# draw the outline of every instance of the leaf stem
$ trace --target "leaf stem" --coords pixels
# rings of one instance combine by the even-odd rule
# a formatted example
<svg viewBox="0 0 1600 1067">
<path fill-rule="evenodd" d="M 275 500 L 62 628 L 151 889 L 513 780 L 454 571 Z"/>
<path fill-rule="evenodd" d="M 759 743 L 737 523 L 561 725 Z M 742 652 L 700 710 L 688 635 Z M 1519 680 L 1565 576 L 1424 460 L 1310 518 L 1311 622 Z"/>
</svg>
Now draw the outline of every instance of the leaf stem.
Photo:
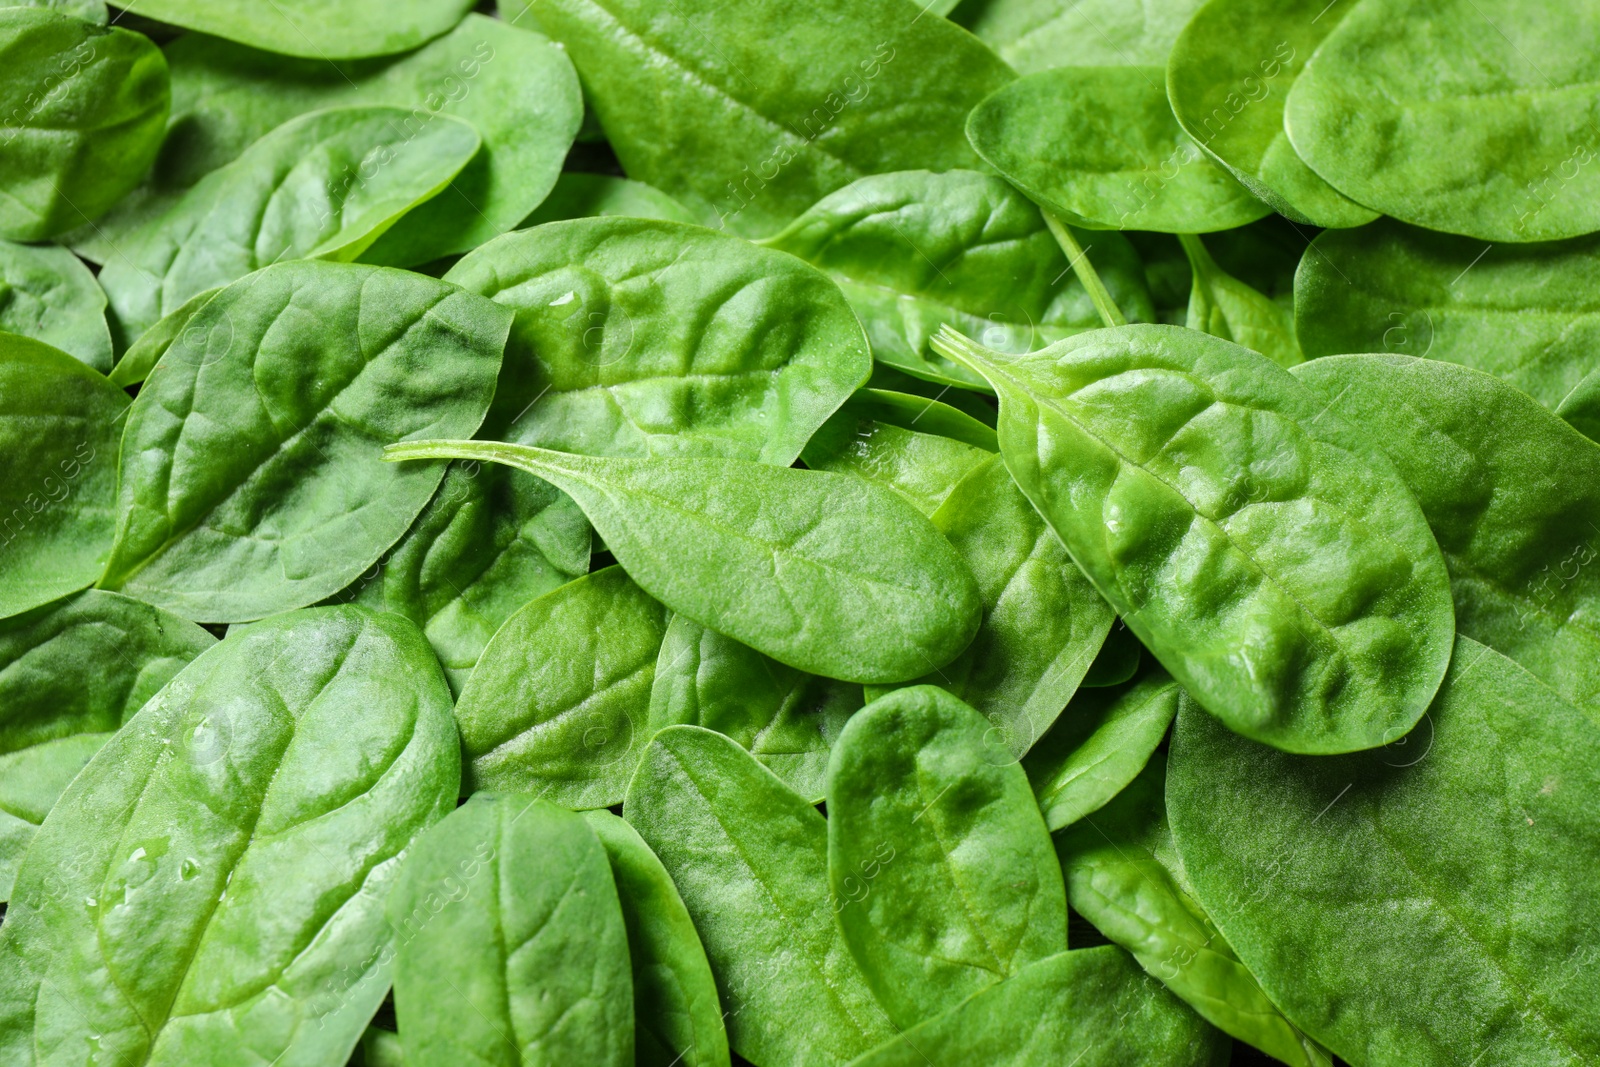
<svg viewBox="0 0 1600 1067">
<path fill-rule="evenodd" d="M 1068 227 L 1050 211 L 1043 209 L 1043 215 L 1048 227 L 1068 259 L 1069 265 L 1085 288 L 1106 326 L 1111 327 L 1126 325 L 1128 321 L 1111 297 L 1106 287 L 1082 248 Z"/>
</svg>

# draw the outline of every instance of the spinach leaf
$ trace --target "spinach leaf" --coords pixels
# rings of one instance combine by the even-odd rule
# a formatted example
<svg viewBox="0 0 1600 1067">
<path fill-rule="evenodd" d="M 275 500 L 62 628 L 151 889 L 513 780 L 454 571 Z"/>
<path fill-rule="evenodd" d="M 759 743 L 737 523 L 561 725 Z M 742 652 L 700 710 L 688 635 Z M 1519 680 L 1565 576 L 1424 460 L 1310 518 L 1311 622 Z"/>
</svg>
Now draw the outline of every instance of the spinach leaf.
<svg viewBox="0 0 1600 1067">
<path fill-rule="evenodd" d="M 377 564 L 337 598 L 404 615 L 424 629 L 455 693 L 459 693 L 489 641 L 511 615 L 527 603 L 589 572 L 591 530 L 574 501 L 543 480 L 507 466 L 452 462 L 436 493 L 408 531 Z"/>
<path fill-rule="evenodd" d="M 1446 670 L 1454 629 L 1447 570 L 1423 515 L 1388 459 L 1365 435 L 1327 411 L 1325 402 L 1271 361 L 1229 342 L 1169 326 L 1135 325 L 1083 334 L 1027 356 L 1002 356 L 949 331 L 935 342 L 986 375 L 1001 395 L 1001 452 L 1017 484 L 1059 535 L 1072 557 L 1150 651 L 1201 704 L 1243 735 L 1292 751 L 1330 754 L 1380 745 L 1404 733 L 1420 719 Z"/>
<path fill-rule="evenodd" d="M 954 408 L 991 428 L 996 424 L 997 412 L 992 396 L 986 390 L 974 391 L 956 389 L 907 374 L 879 361 L 875 363 L 867 384 L 869 388 L 915 396 L 928 400 L 937 400 L 946 406 Z"/>
<path fill-rule="evenodd" d="M 10 0 L 6 6 L 43 8 L 50 9 L 87 21 L 103 25 L 107 24 L 109 16 L 104 0 Z"/>
<path fill-rule="evenodd" d="M 295 612 L 240 629 L 190 663 L 109 741 L 74 780 L 44 822 L 22 864 L 0 935 L 0 1059 L 17 1063 L 52 1062 L 90 1049 L 107 1062 L 158 1064 L 343 1063 L 385 994 L 391 936 L 382 912 L 401 855 L 416 834 L 452 809 L 458 788 L 458 751 L 445 682 L 420 632 L 396 616 L 347 607 Z"/>
<path fill-rule="evenodd" d="M 1049 836 L 1022 770 L 976 711 L 935 686 L 900 689 L 868 705 L 848 722 L 830 757 L 827 784 L 829 882 L 840 932 L 879 1002 L 898 1027 L 909 1027 L 956 1006 L 971 993 L 1016 974 L 1022 967 L 1067 950 L 1066 899 Z"/>
<path fill-rule="evenodd" d="M 711 454 L 789 465 L 816 429 L 870 374 L 870 356 L 859 324 L 836 287 L 823 274 L 791 257 L 698 227 L 663 221 L 611 217 L 565 221 L 507 235 L 466 256 L 444 278 L 516 312 L 498 404 L 512 421 L 502 440 L 593 455 Z"/>
<path fill-rule="evenodd" d="M 262 267 L 290 259 L 354 260 L 411 209 L 440 192 L 479 150 L 480 138 L 470 124 L 448 117 L 411 130 L 409 113 L 397 108 L 335 108 L 298 117 L 270 132 L 229 164 L 205 176 L 166 213 L 129 233 L 100 273 L 124 347 L 196 295 L 226 285 Z"/>
<path fill-rule="evenodd" d="M 183 336 L 192 318 L 222 288 L 216 288 L 197 294 L 143 332 L 133 344 L 125 351 L 108 376 L 112 383 L 123 388 L 140 384 L 145 380 L 168 349 Z"/>
<path fill-rule="evenodd" d="M 1050 830 L 1059 830 L 1102 808 L 1126 788 L 1146 766 L 1176 715 L 1180 689 L 1160 667 L 1151 667 L 1138 681 L 1122 686 L 1084 690 L 1075 697 L 1052 728 L 1022 762 Z"/>
<path fill-rule="evenodd" d="M 897 491 L 926 516 L 936 513 L 965 474 L 992 457 L 999 447 L 993 429 L 939 402 L 918 397 L 870 389 L 857 393 L 826 422 L 809 441 L 801 455 L 808 468 L 860 476 Z"/>
<path fill-rule="evenodd" d="M 584 816 L 604 847 L 616 887 L 627 932 L 634 987 L 636 1061 L 640 1067 L 726 1067 L 731 1060 L 714 978 L 693 922 L 666 869 L 630 824 L 607 811 L 595 810 Z"/>
<path fill-rule="evenodd" d="M 285 55 L 329 59 L 387 55 L 412 49 L 452 29 L 474 5 L 471 0 L 264 0 L 125 0 L 126 11 Z"/>
<path fill-rule="evenodd" d="M 1029 74 L 1060 66 L 1163 66 L 1181 30 L 1205 0 L 1074 0 L 966 0 L 954 13 L 953 18 L 991 46 L 1020 73 Z"/>
<path fill-rule="evenodd" d="M 1180 240 L 1191 265 L 1193 286 L 1187 312 L 1187 327 L 1237 343 L 1260 353 L 1282 366 L 1289 367 L 1304 361 L 1295 337 L 1294 313 L 1291 309 L 1271 299 L 1223 271 L 1196 235 L 1183 234 Z"/>
<path fill-rule="evenodd" d="M 112 368 L 111 338 L 105 316 L 106 296 L 85 264 L 65 248 L 23 245 L 0 240 L 0 331 L 26 336 L 66 352 L 103 374 Z"/>
<path fill-rule="evenodd" d="M 0 333 L 0 562 L 0 619 L 34 608 L 92 584 L 104 569 L 116 518 L 116 457 L 129 402 L 126 395 L 89 367 L 55 348 L 26 338 Z"/>
<path fill-rule="evenodd" d="M 1158 752 L 1132 783 L 1106 806 L 1056 838 L 1073 908 L 1136 958 L 1141 966 L 1218 1028 L 1294 1067 L 1331 1067 L 1329 1054 L 1282 1016 L 1186 888 L 1186 879 L 1172 844 L 1164 808 L 1166 756 Z M 1176 711 L 1177 693 L 1173 686 L 1171 709 Z"/>
<path fill-rule="evenodd" d="M 9 899 L 18 868 L 39 827 L 70 783 L 109 738 L 109 733 L 85 733 L 49 740 L 28 748 L 0 755 L 0 904 Z"/>
<path fill-rule="evenodd" d="M 810 800 L 822 800 L 829 752 L 848 718 L 864 705 L 862 687 L 793 669 L 679 614 L 670 620 L 661 644 L 650 694 L 647 737 L 670 725 L 693 725 L 716 731 L 738 742 L 791 789 Z"/>
<path fill-rule="evenodd" d="M 0 176 L 6 195 L 0 201 L 0 239 L 40 241 L 97 218 L 140 181 L 156 156 L 171 102 L 165 58 L 147 37 L 118 28 L 108 28 L 39 7 L 0 8 L 0 52 L 7 74 L 0 88 L 0 143 L 5 147 Z"/>
<path fill-rule="evenodd" d="M 404 862 L 385 907 L 397 942 L 394 967 L 395 1012 L 406 1061 L 421 1064 L 592 1064 L 598 1067 L 633 1067 L 633 993 L 623 915 L 605 851 L 583 817 L 532 797 L 479 793 L 418 836 Z"/>
<path fill-rule="evenodd" d="M 1257 197 L 1296 222 L 1327 227 L 1353 227 L 1373 221 L 1379 213 L 1356 203 L 1326 183 L 1297 153 L 1284 128 L 1284 101 L 1306 63 L 1353 5 L 1329 5 L 1323 0 L 1216 0 L 1202 5 L 1179 36 L 1166 62 L 1166 85 L 1173 112 L 1185 132 Z"/>
<path fill-rule="evenodd" d="M 987 389 L 980 377 L 930 350 L 927 341 L 946 322 L 1000 350 L 1024 352 L 1100 324 L 1098 312 L 1033 204 L 1000 178 L 959 169 L 946 173 L 911 171 L 865 177 L 825 197 L 765 244 L 791 253 L 818 266 L 838 283 L 867 329 L 875 358 L 909 374 L 970 389 Z M 1111 232 L 1082 236 L 1114 298 L 1135 319 L 1147 319 L 1154 313 L 1135 252 L 1125 239 Z"/>
<path fill-rule="evenodd" d="M 1113 625 L 1100 649 L 1080 683 L 1080 687 L 1102 687 L 1119 685 L 1132 679 L 1142 663 L 1143 649 L 1137 638 L 1119 619 Z"/>
<path fill-rule="evenodd" d="M 1346 356 L 1311 361 L 1295 375 L 1327 400 L 1331 411 L 1362 429 L 1389 455 L 1430 522 L 1450 570 L 1458 631 L 1508 656 L 1572 702 L 1600 713 L 1600 617 L 1600 574 L 1592 566 L 1600 544 L 1600 449 L 1525 395 L 1490 376 L 1449 364 L 1400 356 Z"/>
<path fill-rule="evenodd" d="M 980 1063 L 994 1067 L 1032 1067 L 1039 1064 L 1070 1064 L 1074 1067 L 1220 1067 L 1229 1060 L 1229 1042 L 1136 966 L 1120 948 L 1103 946 L 1058 954 L 1027 967 L 1008 980 L 985 988 L 948 1012 L 929 1019 L 854 1061 L 849 1067 L 924 1067 L 931 1062 L 942 1064 Z"/>
<path fill-rule="evenodd" d="M 669 871 L 702 939 L 723 1003 L 730 1044 L 741 1055 L 766 1067 L 827 1067 L 863 1053 L 893 1035 L 893 1025 L 878 1006 L 834 922 L 829 901 L 827 821 L 801 796 L 793 792 L 732 740 L 695 726 L 674 726 L 661 731 L 647 747 L 629 789 L 623 813 Z"/>
<path fill-rule="evenodd" d="M 1592 874 L 1600 855 L 1594 810 L 1600 779 L 1592 754 L 1600 740 L 1595 723 L 1499 654 L 1463 636 L 1436 703 L 1406 744 L 1332 759 L 1298 759 L 1233 736 L 1186 701 L 1174 731 L 1166 803 L 1175 841 L 1196 896 L 1266 992 L 1295 1024 L 1341 1057 L 1362 1065 L 1580 1062 L 1600 1056 L 1599 980 L 1592 965 L 1597 905 Z"/>
<path fill-rule="evenodd" d="M 992 94 L 972 111 L 966 130 L 976 152 L 1035 201 L 1068 223 L 1094 229 L 1133 229 L 1177 233 L 1202 233 L 1233 228 L 1263 217 L 1270 210 L 1196 147 L 1172 116 L 1159 67 L 1063 67 L 1023 77 Z"/>
<path fill-rule="evenodd" d="M 511 313 L 436 279 L 375 267 L 306 261 L 272 265 L 230 286 L 199 309 L 144 384 L 128 418 L 121 461 L 117 539 L 100 585 L 139 597 L 183 616 L 209 622 L 245 621 L 322 599 L 344 588 L 406 532 L 441 483 L 444 465 L 385 466 L 374 444 L 429 430 L 471 434 L 482 420 L 492 394 Z"/>
<path fill-rule="evenodd" d="M 1588 88 L 1600 74 L 1600 61 L 1587 43 L 1597 27 L 1597 12 L 1582 6 L 1537 13 L 1520 0 L 1365 0 L 1352 9 L 1316 50 L 1288 94 L 1284 121 L 1294 148 L 1321 177 L 1354 201 L 1403 221 L 1491 241 L 1528 242 L 1577 236 L 1600 229 L 1600 178 L 1591 166 L 1600 136 L 1587 100 Z"/>
<path fill-rule="evenodd" d="M 644 730 L 657 657 L 667 623 L 666 611 L 614 566 L 568 583 L 531 602 L 509 618 L 488 643 L 462 689 L 456 708 L 465 762 L 463 785 L 468 792 L 483 789 L 534 793 L 573 808 L 599 808 L 620 803 L 648 733 Z"/>
<path fill-rule="evenodd" d="M 655 219 L 692 224 L 702 221 L 676 200 L 648 184 L 611 175 L 568 171 L 561 173 L 547 198 L 517 229 L 524 229 L 550 222 L 589 217 L 614 216 Z"/>
<path fill-rule="evenodd" d="M 518 225 L 549 193 L 582 118 L 581 92 L 569 59 L 524 21 L 514 26 L 470 13 L 451 31 L 411 53 L 389 58 L 333 63 L 323 59 L 297 59 L 198 34 L 185 35 L 167 46 L 173 85 L 172 121 L 149 183 L 93 229 L 73 232 L 72 246 L 92 261 L 107 263 L 133 226 L 160 213 L 199 178 L 235 159 L 255 141 L 288 120 L 314 110 L 339 106 L 391 106 L 409 110 L 408 129 L 421 135 L 438 117 L 453 117 L 470 122 L 482 137 L 483 148 L 446 191 L 403 219 L 364 254 L 366 262 L 405 266 L 467 251 Z"/>
<path fill-rule="evenodd" d="M 971 166 L 977 161 L 961 136 L 962 123 L 973 105 L 1013 76 L 1008 67 L 971 36 L 939 17 L 922 17 L 921 4 L 908 0 L 821 0 L 799 7 L 777 0 L 725 4 L 710 0 L 636 0 L 607 9 L 575 0 L 501 0 L 501 17 L 530 21 L 567 47 L 582 76 L 590 104 L 626 173 L 668 193 L 719 227 L 750 235 L 770 234 L 828 193 L 866 175 L 924 167 L 938 171 Z"/>
<path fill-rule="evenodd" d="M 1308 357 L 1358 352 L 1402 354 L 1461 364 L 1498 376 L 1544 404 L 1592 438 L 1600 439 L 1600 378 L 1591 355 L 1600 339 L 1600 238 L 1580 238 L 1569 242 L 1487 247 L 1478 240 L 1428 232 L 1386 221 L 1358 230 L 1320 235 L 1305 254 L 1295 279 L 1296 325 Z"/>
<path fill-rule="evenodd" d="M 387 459 L 462 458 L 511 464 L 550 481 L 574 498 L 627 574 L 667 607 L 797 669 L 847 681 L 882 683 L 903 681 L 950 662 L 971 640 L 982 615 L 979 590 L 967 565 L 930 522 L 894 492 L 855 477 L 734 460 L 673 458 L 626 459 L 579 456 L 516 445 L 463 441 L 401 443 L 384 450 Z"/>
</svg>

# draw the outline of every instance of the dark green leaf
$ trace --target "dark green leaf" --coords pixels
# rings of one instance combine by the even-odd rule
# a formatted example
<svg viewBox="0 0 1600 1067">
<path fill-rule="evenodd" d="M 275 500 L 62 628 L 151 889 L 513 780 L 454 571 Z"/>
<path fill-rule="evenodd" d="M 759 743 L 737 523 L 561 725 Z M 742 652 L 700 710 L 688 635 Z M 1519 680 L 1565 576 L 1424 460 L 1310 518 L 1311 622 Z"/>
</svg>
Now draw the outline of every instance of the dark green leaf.
<svg viewBox="0 0 1600 1067">
<path fill-rule="evenodd" d="M 1089 669 L 1080 683 L 1080 687 L 1099 687 L 1119 685 L 1132 679 L 1142 661 L 1143 649 L 1136 636 L 1118 620 L 1112 627 Z"/>
<path fill-rule="evenodd" d="M 29 337 L 66 352 L 103 374 L 112 366 L 111 339 L 105 316 L 106 296 L 86 266 L 67 249 L 47 246 L 30 246 L 0 240 L 0 330 Z"/>
<path fill-rule="evenodd" d="M 1193 284 L 1187 312 L 1187 328 L 1235 342 L 1262 354 L 1282 366 L 1292 366 L 1304 360 L 1296 339 L 1293 309 L 1273 300 L 1223 271 L 1207 251 L 1199 237 L 1185 234 L 1180 239 L 1191 266 Z"/>
<path fill-rule="evenodd" d="M 561 174 L 547 198 L 517 229 L 525 229 L 548 222 L 590 217 L 613 216 L 655 219 L 693 224 L 702 221 L 676 200 L 648 184 L 610 175 L 568 171 Z"/>
<path fill-rule="evenodd" d="M 113 384 L 124 388 L 140 384 L 146 379 L 164 354 L 184 333 L 195 314 L 222 289 L 218 288 L 199 293 L 147 329 L 127 350 L 118 361 L 108 377 Z"/>
</svg>

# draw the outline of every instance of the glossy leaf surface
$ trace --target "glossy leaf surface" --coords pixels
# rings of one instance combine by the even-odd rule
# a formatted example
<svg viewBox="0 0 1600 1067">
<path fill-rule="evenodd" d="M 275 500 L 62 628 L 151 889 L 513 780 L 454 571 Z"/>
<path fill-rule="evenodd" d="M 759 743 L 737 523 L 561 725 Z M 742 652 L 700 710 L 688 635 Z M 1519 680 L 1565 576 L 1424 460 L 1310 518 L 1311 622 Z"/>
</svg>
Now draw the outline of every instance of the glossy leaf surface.
<svg viewBox="0 0 1600 1067">
<path fill-rule="evenodd" d="M 702 221 L 674 198 L 645 183 L 607 174 L 566 171 L 559 176 L 548 197 L 517 229 L 526 229 L 549 222 L 591 217 L 614 216 L 655 219 L 694 224 Z"/>
<path fill-rule="evenodd" d="M 125 9 L 153 19 L 240 42 L 278 54 L 326 59 L 387 55 L 412 49 L 450 30 L 473 6 L 470 0 L 220 0 L 126 0 Z"/>
<path fill-rule="evenodd" d="M 952 16 L 996 50 L 1018 73 L 1029 74 L 1059 66 L 1163 66 L 1175 41 L 1203 0 L 1079 0 L 1073 4 L 1054 0 L 966 0 Z"/>
<path fill-rule="evenodd" d="M 66 249 L 48 246 L 32 246 L 0 240 L 0 331 L 26 336 L 66 352 L 103 374 L 112 369 L 111 337 L 105 320 L 106 296 L 84 263 Z"/>
</svg>

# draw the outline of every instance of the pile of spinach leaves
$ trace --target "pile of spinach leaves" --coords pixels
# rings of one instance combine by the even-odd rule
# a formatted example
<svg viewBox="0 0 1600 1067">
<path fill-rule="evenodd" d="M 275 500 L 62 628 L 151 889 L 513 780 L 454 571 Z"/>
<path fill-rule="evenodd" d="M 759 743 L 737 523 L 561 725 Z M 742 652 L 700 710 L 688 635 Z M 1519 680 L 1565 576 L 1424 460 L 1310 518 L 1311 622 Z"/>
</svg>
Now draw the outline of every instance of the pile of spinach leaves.
<svg viewBox="0 0 1600 1067">
<path fill-rule="evenodd" d="M 0 1066 L 760 1067 L 1600 1066 L 1600 113 L 1600 0 L 616 0 L 0 0 Z"/>
</svg>

